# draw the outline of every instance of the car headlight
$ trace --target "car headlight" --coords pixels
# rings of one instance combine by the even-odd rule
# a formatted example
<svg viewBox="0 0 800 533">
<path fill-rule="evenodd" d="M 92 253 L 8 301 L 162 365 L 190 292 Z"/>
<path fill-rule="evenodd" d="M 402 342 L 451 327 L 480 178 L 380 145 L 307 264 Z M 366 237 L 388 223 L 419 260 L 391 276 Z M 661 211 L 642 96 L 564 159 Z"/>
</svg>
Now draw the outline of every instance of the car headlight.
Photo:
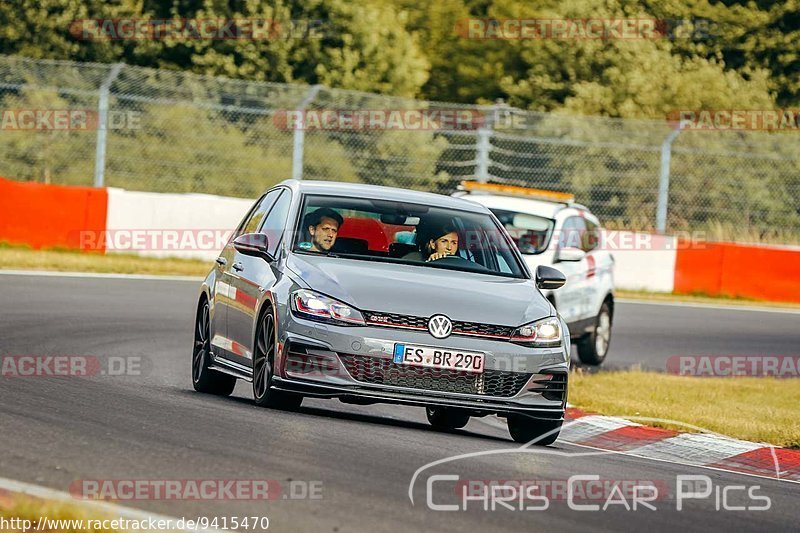
<svg viewBox="0 0 800 533">
<path fill-rule="evenodd" d="M 309 290 L 301 289 L 292 293 L 291 302 L 293 312 L 300 317 L 314 320 L 342 325 L 365 325 L 364 317 L 358 310 L 342 302 Z"/>
<path fill-rule="evenodd" d="M 562 331 L 559 319 L 556 317 L 549 317 L 529 324 L 524 325 L 516 329 L 512 334 L 511 341 L 515 343 L 533 347 L 556 347 L 561 345 L 562 339 Z"/>
</svg>

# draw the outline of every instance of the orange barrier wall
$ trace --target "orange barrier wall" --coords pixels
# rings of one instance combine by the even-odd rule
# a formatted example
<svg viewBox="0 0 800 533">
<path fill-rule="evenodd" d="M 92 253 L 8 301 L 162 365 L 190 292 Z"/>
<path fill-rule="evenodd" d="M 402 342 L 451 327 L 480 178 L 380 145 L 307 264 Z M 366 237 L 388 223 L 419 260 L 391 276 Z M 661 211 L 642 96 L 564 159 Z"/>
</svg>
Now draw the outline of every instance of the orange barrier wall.
<svg viewBox="0 0 800 533">
<path fill-rule="evenodd" d="M 800 302 L 800 248 L 745 245 L 726 243 L 703 243 L 702 247 L 683 242 L 684 246 L 679 245 L 676 260 L 674 288 L 675 293 L 700 292 L 715 295 L 737 296 L 772 301 Z"/>
<path fill-rule="evenodd" d="M 0 240 L 15 244 L 27 244 L 34 248 L 53 247 L 80 249 L 81 231 L 88 230 L 99 232 L 105 231 L 108 202 L 107 190 L 100 188 L 49 185 L 27 182 L 20 182 L 0 178 Z"/>
</svg>

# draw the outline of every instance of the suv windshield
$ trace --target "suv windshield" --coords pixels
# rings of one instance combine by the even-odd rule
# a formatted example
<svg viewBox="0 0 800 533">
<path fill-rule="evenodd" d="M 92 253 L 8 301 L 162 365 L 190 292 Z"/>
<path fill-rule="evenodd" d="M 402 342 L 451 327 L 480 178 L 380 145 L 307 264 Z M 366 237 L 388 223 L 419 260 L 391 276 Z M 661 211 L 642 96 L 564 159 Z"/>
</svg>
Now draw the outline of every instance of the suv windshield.
<svg viewBox="0 0 800 533">
<path fill-rule="evenodd" d="M 293 250 L 299 253 L 316 253 L 353 259 L 408 264 L 520 278 L 527 277 L 513 250 L 513 244 L 506 233 L 489 214 L 476 213 L 387 200 L 309 195 L 305 197 Z"/>
<path fill-rule="evenodd" d="M 551 219 L 530 214 L 497 209 L 490 209 L 502 224 L 522 254 L 538 254 L 546 250 L 553 232 L 555 221 Z"/>
</svg>

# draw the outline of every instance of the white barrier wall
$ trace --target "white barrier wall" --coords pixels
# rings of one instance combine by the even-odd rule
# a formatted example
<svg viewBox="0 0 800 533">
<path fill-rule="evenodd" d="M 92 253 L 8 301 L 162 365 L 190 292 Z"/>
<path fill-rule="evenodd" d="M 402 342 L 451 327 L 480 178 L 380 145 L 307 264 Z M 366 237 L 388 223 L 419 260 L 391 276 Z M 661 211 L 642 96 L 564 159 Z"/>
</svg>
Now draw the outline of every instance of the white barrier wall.
<svg viewBox="0 0 800 533">
<path fill-rule="evenodd" d="M 254 199 L 242 199 L 200 194 L 175 194 L 140 192 L 109 188 L 106 230 L 106 252 L 111 253 L 132 253 L 145 256 L 191 258 L 210 260 L 216 258 L 230 235 L 255 201 Z"/>
<path fill-rule="evenodd" d="M 615 285 L 617 289 L 642 290 L 654 292 L 672 292 L 674 287 L 675 269 L 677 253 L 677 239 L 674 237 L 627 231 L 606 231 L 604 233 L 604 245 L 613 255 L 615 262 Z"/>
</svg>

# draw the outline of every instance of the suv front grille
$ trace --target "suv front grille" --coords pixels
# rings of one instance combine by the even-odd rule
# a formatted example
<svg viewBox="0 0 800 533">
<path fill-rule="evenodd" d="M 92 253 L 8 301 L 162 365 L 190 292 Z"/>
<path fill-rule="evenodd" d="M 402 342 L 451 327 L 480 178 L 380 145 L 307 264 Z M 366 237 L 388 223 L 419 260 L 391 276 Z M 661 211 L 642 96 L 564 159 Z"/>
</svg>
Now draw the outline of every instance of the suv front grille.
<svg viewBox="0 0 800 533">
<path fill-rule="evenodd" d="M 365 311 L 364 315 L 368 325 L 382 327 L 421 330 L 427 330 L 428 324 L 428 318 L 415 316 L 380 312 Z M 452 324 L 453 328 L 452 335 L 476 336 L 498 338 L 504 340 L 509 340 L 515 328 L 505 326 L 459 321 L 453 320 Z"/>
<path fill-rule="evenodd" d="M 338 354 L 347 370 L 354 379 L 363 383 L 402 387 L 438 392 L 446 392 L 503 397 L 511 397 L 518 393 L 532 375 L 528 373 L 518 373 L 486 369 L 483 374 L 478 374 L 454 370 L 447 370 L 396 364 L 391 360 L 377 357 L 368 357 L 345 354 Z"/>
</svg>

